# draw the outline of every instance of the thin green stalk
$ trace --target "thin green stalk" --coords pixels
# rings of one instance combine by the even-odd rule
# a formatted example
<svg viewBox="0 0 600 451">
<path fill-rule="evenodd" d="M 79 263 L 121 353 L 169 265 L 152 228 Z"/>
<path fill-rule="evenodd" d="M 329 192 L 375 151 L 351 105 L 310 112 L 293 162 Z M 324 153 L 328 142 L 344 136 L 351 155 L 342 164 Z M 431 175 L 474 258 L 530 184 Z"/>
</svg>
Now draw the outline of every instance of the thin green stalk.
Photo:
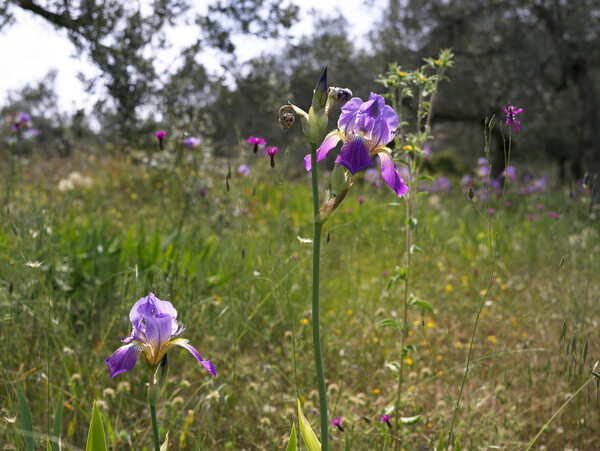
<svg viewBox="0 0 600 451">
<path fill-rule="evenodd" d="M 416 168 L 415 171 L 411 171 L 411 179 L 409 182 L 409 189 L 407 201 L 407 207 L 406 244 L 406 256 L 407 260 L 406 275 L 404 282 L 403 311 L 401 350 L 400 372 L 398 378 L 398 383 L 395 408 L 395 420 L 394 424 L 397 425 L 399 421 L 401 396 L 402 392 L 403 376 L 405 361 L 404 351 L 406 344 L 408 333 L 407 323 L 408 321 L 408 307 L 410 287 L 411 252 L 412 242 L 412 218 L 414 214 L 416 193 Z M 397 449 L 399 439 L 394 442 L 394 449 Z"/>
<path fill-rule="evenodd" d="M 321 450 L 328 451 L 328 418 L 325 379 L 323 365 L 320 332 L 319 282 L 320 276 L 320 249 L 321 233 L 323 224 L 319 217 L 319 208 L 318 185 L 316 153 L 317 146 L 316 143 L 311 143 L 312 192 L 314 212 L 313 253 L 312 307 L 313 343 L 319 395 L 320 418 L 321 430 Z"/>
<path fill-rule="evenodd" d="M 157 421 L 156 416 L 156 406 L 154 405 L 150 402 L 150 408 L 152 423 L 153 430 L 154 444 L 155 451 L 160 451 L 160 450 Z"/>
<path fill-rule="evenodd" d="M 539 431 L 534 438 L 532 438 L 527 447 L 525 451 L 530 450 L 533 445 L 544 431 L 547 429 L 550 424 L 560 413 L 569 403 L 574 398 L 596 377 L 592 376 L 570 397 L 564 402 L 561 406 L 553 415 L 542 427 Z"/>
</svg>

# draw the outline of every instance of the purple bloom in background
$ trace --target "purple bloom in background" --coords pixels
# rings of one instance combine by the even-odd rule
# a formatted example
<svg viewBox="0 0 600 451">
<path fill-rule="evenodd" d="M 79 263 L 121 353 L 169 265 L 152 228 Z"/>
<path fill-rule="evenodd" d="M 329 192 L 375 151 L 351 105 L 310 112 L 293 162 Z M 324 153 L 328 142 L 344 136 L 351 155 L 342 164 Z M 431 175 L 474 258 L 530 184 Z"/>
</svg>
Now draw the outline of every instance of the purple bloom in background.
<svg viewBox="0 0 600 451">
<path fill-rule="evenodd" d="M 543 211 L 545 207 L 544 206 L 543 204 L 538 204 L 536 208 L 539 210 L 537 211 Z"/>
<path fill-rule="evenodd" d="M 253 144 L 253 153 L 257 153 L 259 144 L 260 145 L 265 145 L 266 141 L 262 138 L 258 137 L 250 136 L 247 140 L 248 143 Z"/>
<path fill-rule="evenodd" d="M 555 219 L 559 219 L 560 218 L 560 214 L 556 212 L 552 211 L 549 211 L 548 213 L 548 217 L 549 216 Z"/>
<path fill-rule="evenodd" d="M 380 422 L 385 423 L 386 423 L 391 430 L 392 426 L 389 420 L 390 420 L 390 415 L 388 414 L 383 414 L 379 419 Z"/>
<path fill-rule="evenodd" d="M 338 121 L 338 129 L 328 134 L 317 151 L 316 160 L 318 162 L 326 158 L 327 154 L 342 140 L 343 144 L 335 163 L 340 164 L 354 174 L 373 165 L 371 156 L 379 155 L 381 163 L 381 176 L 396 193 L 398 197 L 404 196 L 408 189 L 395 167 L 391 151 L 386 145 L 393 140 L 400 121 L 394 109 L 385 104 L 383 97 L 371 92 L 368 102 L 363 102 L 360 98 L 354 97 L 343 106 Z M 306 170 L 311 171 L 311 155 L 306 155 L 305 160 Z"/>
<path fill-rule="evenodd" d="M 166 134 L 166 132 L 164 131 L 158 131 L 154 133 L 158 139 L 159 143 L 159 146 L 160 150 L 163 150 L 164 146 L 163 141 Z"/>
<path fill-rule="evenodd" d="M 510 180 L 515 180 L 516 178 L 516 171 L 514 167 L 515 166 L 509 166 L 505 168 L 501 175 L 501 176 Z"/>
<path fill-rule="evenodd" d="M 203 141 L 203 139 L 198 137 L 188 137 L 190 138 L 185 138 L 183 142 L 184 147 L 193 149 L 198 147 Z"/>
<path fill-rule="evenodd" d="M 248 175 L 250 172 L 250 170 L 248 166 L 244 164 L 242 165 L 241 165 L 237 168 L 237 172 L 238 176 L 244 177 Z"/>
<path fill-rule="evenodd" d="M 437 179 L 433 181 L 431 189 L 432 192 L 444 192 L 448 193 L 452 192 L 453 185 L 449 178 L 443 175 L 442 175 L 437 178 Z"/>
<path fill-rule="evenodd" d="M 359 205 L 362 205 L 364 203 L 365 199 L 365 197 L 363 196 L 359 196 L 358 199 Z"/>
<path fill-rule="evenodd" d="M 489 214 L 492 215 L 495 213 L 495 209 L 493 208 L 489 208 L 485 211 Z"/>
<path fill-rule="evenodd" d="M 342 432 L 344 432 L 344 428 L 341 425 L 342 419 L 341 417 L 337 417 L 332 420 L 331 425 L 336 427 Z"/>
<path fill-rule="evenodd" d="M 530 214 L 528 218 L 529 218 L 530 221 L 532 221 L 536 219 L 536 216 L 534 214 Z"/>
<path fill-rule="evenodd" d="M 515 132 L 519 132 L 520 130 L 518 126 L 520 123 L 519 119 L 516 116 L 524 110 L 521 108 L 517 109 L 516 110 L 514 106 L 510 105 L 508 107 L 502 106 L 504 111 L 507 116 L 506 119 L 505 126 L 508 126 L 512 124 Z"/>
<path fill-rule="evenodd" d="M 20 112 L 18 115 L 17 119 L 13 125 L 13 129 L 14 131 L 18 131 L 22 130 L 26 128 L 31 128 L 32 124 L 31 118 L 29 114 L 24 112 Z"/>
<path fill-rule="evenodd" d="M 179 327 L 176 319 L 177 312 L 170 302 L 158 300 L 152 292 L 147 297 L 139 299 L 134 305 L 129 315 L 133 330 L 127 338 L 122 337 L 121 341 L 126 344 L 118 349 L 109 357 L 105 361 L 109 367 L 112 378 L 133 368 L 139 356 L 142 355 L 150 370 L 154 372 L 166 353 L 175 345 L 188 349 L 197 360 L 211 375 L 216 376 L 216 369 L 210 360 L 205 361 L 194 347 L 188 344 L 188 340 L 181 338 L 172 339 L 184 331 L 184 327 Z"/>
<path fill-rule="evenodd" d="M 367 168 L 365 172 L 365 181 L 372 183 L 377 187 L 381 186 L 381 180 L 380 178 L 377 170 L 373 168 Z"/>
<path fill-rule="evenodd" d="M 268 147 L 267 149 L 267 153 L 270 158 L 270 163 L 272 168 L 276 167 L 275 166 L 275 164 L 274 157 L 277 152 L 277 147 L 273 146 L 275 147 Z"/>
</svg>

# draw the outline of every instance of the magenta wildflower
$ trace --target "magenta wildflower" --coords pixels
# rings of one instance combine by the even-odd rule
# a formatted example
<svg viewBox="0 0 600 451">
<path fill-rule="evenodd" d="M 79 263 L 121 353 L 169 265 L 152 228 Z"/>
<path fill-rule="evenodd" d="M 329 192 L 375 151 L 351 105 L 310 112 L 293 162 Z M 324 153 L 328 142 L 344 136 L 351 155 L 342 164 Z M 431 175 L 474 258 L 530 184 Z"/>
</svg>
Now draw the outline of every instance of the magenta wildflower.
<svg viewBox="0 0 600 451">
<path fill-rule="evenodd" d="M 188 137 L 190 138 L 185 138 L 183 142 L 184 147 L 193 149 L 199 147 L 200 145 L 203 141 L 203 139 L 198 137 Z"/>
<path fill-rule="evenodd" d="M 332 420 L 331 425 L 337 427 L 340 432 L 344 432 L 344 428 L 341 425 L 342 419 L 341 417 L 337 417 Z"/>
<path fill-rule="evenodd" d="M 267 147 L 267 153 L 271 160 L 270 164 L 273 169 L 275 166 L 275 164 L 274 157 L 277 152 L 277 147 L 273 146 L 274 147 Z"/>
<path fill-rule="evenodd" d="M 528 218 L 529 218 L 530 221 L 534 221 L 536 218 L 537 217 L 533 214 L 530 214 Z"/>
<path fill-rule="evenodd" d="M 549 216 L 555 219 L 559 219 L 560 218 L 560 214 L 556 212 L 552 211 L 549 211 L 548 213 L 548 217 Z"/>
<path fill-rule="evenodd" d="M 373 165 L 371 157 L 375 155 L 379 155 L 381 162 L 381 176 L 396 193 L 399 198 L 409 191 L 394 164 L 390 149 L 385 146 L 393 140 L 400 120 L 391 106 L 386 105 L 382 96 L 371 93 L 368 101 L 364 102 L 359 97 L 354 97 L 343 106 L 338 121 L 338 129 L 328 134 L 324 139 L 316 154 L 316 161 L 318 162 L 326 158 L 327 154 L 342 140 L 343 144 L 335 163 L 340 164 L 354 174 Z M 311 155 L 306 155 L 305 160 L 305 167 L 307 171 L 311 171 Z"/>
<path fill-rule="evenodd" d="M 359 205 L 362 205 L 364 203 L 365 199 L 365 197 L 363 196 L 359 196 L 358 199 Z"/>
<path fill-rule="evenodd" d="M 266 145 L 266 141 L 262 138 L 258 137 L 250 136 L 247 140 L 248 143 L 253 144 L 253 153 L 257 153 L 259 144 L 260 145 Z"/>
<path fill-rule="evenodd" d="M 155 132 L 155 134 L 158 139 L 159 143 L 159 147 L 161 151 L 162 149 L 163 151 L 164 147 L 163 141 L 166 134 L 166 132 L 164 131 L 159 131 Z"/>
<path fill-rule="evenodd" d="M 495 213 L 495 209 L 493 208 L 489 208 L 485 211 L 489 214 L 492 215 Z"/>
<path fill-rule="evenodd" d="M 105 361 L 109 368 L 112 378 L 133 368 L 139 356 L 142 355 L 150 370 L 154 372 L 169 350 L 176 345 L 188 349 L 201 365 L 212 375 L 216 376 L 216 369 L 210 360 L 204 360 L 196 349 L 188 343 L 188 339 L 174 338 L 183 332 L 184 328 L 178 326 L 176 310 L 170 302 L 158 299 L 152 292 L 147 297 L 139 299 L 134 305 L 129 315 L 133 330 L 127 338 L 122 337 L 121 341 L 125 344 L 118 349 L 109 357 Z"/>
<path fill-rule="evenodd" d="M 390 415 L 388 414 L 383 414 L 379 419 L 380 422 L 385 423 L 386 423 L 389 428 L 391 429 L 392 427 L 392 425 L 389 420 L 390 420 Z"/>
<path fill-rule="evenodd" d="M 512 124 L 515 132 L 519 132 L 520 130 L 518 126 L 520 123 L 519 119 L 516 116 L 524 110 L 521 108 L 517 109 L 516 110 L 514 106 L 510 105 L 508 107 L 502 106 L 504 111 L 507 116 L 506 119 L 505 126 L 508 126 Z"/>
</svg>

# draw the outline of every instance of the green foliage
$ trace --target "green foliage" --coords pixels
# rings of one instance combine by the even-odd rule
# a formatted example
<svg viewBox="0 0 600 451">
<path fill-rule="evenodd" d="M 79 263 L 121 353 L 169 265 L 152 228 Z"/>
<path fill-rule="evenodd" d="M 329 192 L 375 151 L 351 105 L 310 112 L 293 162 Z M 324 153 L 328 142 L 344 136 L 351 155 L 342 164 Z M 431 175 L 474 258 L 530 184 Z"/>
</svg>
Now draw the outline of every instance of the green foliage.
<svg viewBox="0 0 600 451">
<path fill-rule="evenodd" d="M 34 451 L 34 440 L 35 434 L 33 428 L 33 424 L 31 412 L 27 401 L 24 395 L 19 382 L 17 381 L 16 385 L 20 419 L 22 432 L 26 447 L 27 451 Z"/>
<path fill-rule="evenodd" d="M 86 443 L 86 451 L 100 451 L 107 450 L 104 428 L 102 420 L 96 401 L 94 400 L 92 416 Z"/>
</svg>

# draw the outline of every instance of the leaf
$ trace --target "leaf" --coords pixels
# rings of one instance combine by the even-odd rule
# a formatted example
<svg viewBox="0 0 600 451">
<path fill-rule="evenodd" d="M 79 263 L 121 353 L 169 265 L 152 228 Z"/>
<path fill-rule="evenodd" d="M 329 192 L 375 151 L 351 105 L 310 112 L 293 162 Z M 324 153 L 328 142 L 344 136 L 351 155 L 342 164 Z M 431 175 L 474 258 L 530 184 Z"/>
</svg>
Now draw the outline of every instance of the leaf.
<svg viewBox="0 0 600 451">
<path fill-rule="evenodd" d="M 459 441 L 459 437 L 457 436 L 455 444 L 455 451 L 462 451 L 462 449 Z"/>
<path fill-rule="evenodd" d="M 86 451 L 106 451 L 107 449 L 104 432 L 104 429 L 100 413 L 95 400 L 94 399 L 93 411 L 88 434 L 86 445 Z"/>
<path fill-rule="evenodd" d="M 18 381 L 17 382 L 17 393 L 19 414 L 20 418 L 22 431 L 26 446 L 27 451 L 34 451 L 34 435 L 31 411 Z"/>
<path fill-rule="evenodd" d="M 387 367 L 395 374 L 399 375 L 400 373 L 400 365 L 396 362 L 390 362 L 386 364 L 386 368 Z"/>
<path fill-rule="evenodd" d="M 422 307 L 428 311 L 433 315 L 435 316 L 435 314 L 432 306 L 426 301 L 416 298 L 411 298 L 408 303 L 410 305 L 417 305 Z"/>
<path fill-rule="evenodd" d="M 401 416 L 400 421 L 402 424 L 411 425 L 418 423 L 421 419 L 421 415 L 416 415 L 418 416 L 406 417 L 402 417 Z"/>
<path fill-rule="evenodd" d="M 309 451 L 321 451 L 321 445 L 316 436 L 308 421 L 304 416 L 301 407 L 300 400 L 298 400 L 298 406 L 299 420 L 300 430 L 303 440 Z"/>
<path fill-rule="evenodd" d="M 433 181 L 435 180 L 432 176 L 426 175 L 422 175 L 417 179 L 420 181 Z"/>
<path fill-rule="evenodd" d="M 403 327 L 401 322 L 390 319 L 385 319 L 381 321 L 380 321 L 377 326 L 379 328 L 390 327 L 394 327 L 402 331 Z"/>
<path fill-rule="evenodd" d="M 410 253 L 412 254 L 416 253 L 425 254 L 424 250 L 418 246 L 416 245 L 412 245 L 410 249 Z"/>
<path fill-rule="evenodd" d="M 441 431 L 440 434 L 440 436 L 436 450 L 437 451 L 444 451 L 444 444 L 443 435 L 443 431 Z"/>
<path fill-rule="evenodd" d="M 286 447 L 285 451 L 296 451 L 297 449 L 297 440 L 295 428 L 295 423 L 293 423 L 290 435 L 290 438 Z"/>
<path fill-rule="evenodd" d="M 165 438 L 165 440 L 161 446 L 160 447 L 160 451 L 167 451 L 168 449 L 169 436 L 168 435 L 169 432 L 167 431 Z"/>
<path fill-rule="evenodd" d="M 63 397 L 63 393 L 64 389 L 61 389 L 61 393 L 56 408 L 55 413 L 53 433 L 53 437 L 51 439 L 51 447 L 52 451 L 59 451 L 60 445 L 59 447 L 61 431 L 62 417 Z"/>
</svg>

